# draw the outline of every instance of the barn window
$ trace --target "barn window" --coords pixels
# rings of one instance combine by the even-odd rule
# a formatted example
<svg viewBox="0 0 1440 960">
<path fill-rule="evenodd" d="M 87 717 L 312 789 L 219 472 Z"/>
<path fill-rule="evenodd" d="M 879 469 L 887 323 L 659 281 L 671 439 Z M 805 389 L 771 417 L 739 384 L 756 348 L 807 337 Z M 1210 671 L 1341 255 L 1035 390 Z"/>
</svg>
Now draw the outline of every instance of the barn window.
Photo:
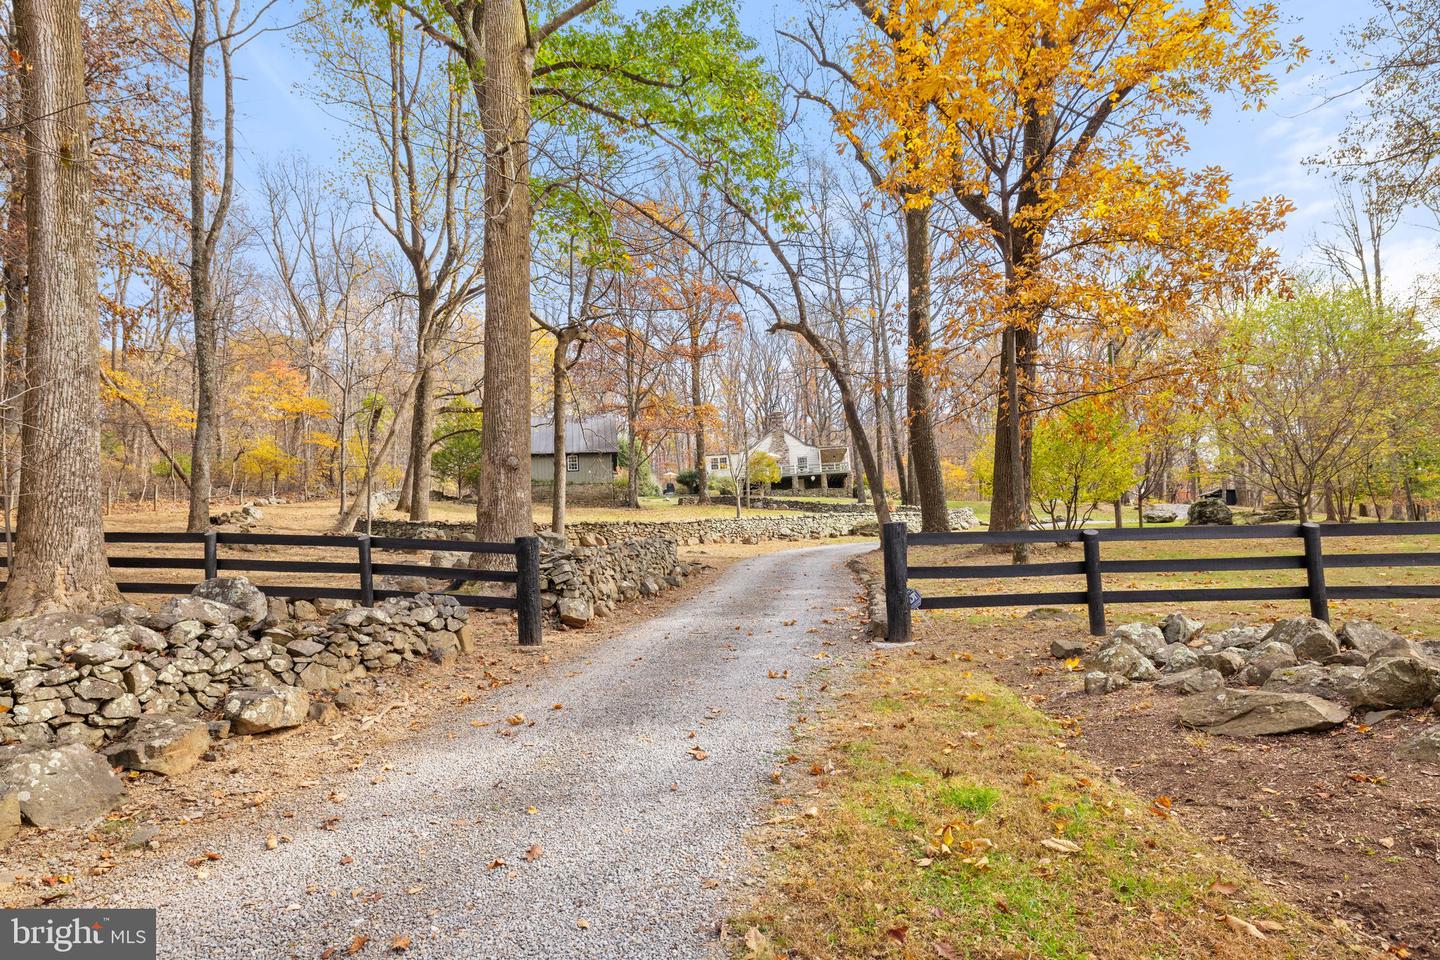
<svg viewBox="0 0 1440 960">
<path fill-rule="evenodd" d="M 579 472 L 580 468 L 578 454 L 572 453 L 566 453 L 566 471 L 572 473 Z"/>
</svg>

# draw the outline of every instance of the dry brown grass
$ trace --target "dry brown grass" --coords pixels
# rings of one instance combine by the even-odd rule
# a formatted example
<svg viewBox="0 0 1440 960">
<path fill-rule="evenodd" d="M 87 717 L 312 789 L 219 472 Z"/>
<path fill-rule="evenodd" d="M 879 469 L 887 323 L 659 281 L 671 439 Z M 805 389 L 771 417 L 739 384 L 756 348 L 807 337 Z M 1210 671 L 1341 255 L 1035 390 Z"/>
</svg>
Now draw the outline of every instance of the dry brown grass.
<svg viewBox="0 0 1440 960">
<path fill-rule="evenodd" d="M 766 892 L 737 921 L 741 954 L 828 958 L 872 957 L 1080 958 L 1335 958 L 1363 953 L 1280 901 L 1240 865 L 1185 830 L 1170 811 L 1168 799 L 1133 795 L 1071 747 L 1073 729 L 1034 710 L 1002 684 L 973 670 L 967 656 L 934 644 L 904 653 L 876 656 L 840 696 L 803 752 L 782 768 L 778 814 L 765 838 L 775 851 Z"/>
</svg>

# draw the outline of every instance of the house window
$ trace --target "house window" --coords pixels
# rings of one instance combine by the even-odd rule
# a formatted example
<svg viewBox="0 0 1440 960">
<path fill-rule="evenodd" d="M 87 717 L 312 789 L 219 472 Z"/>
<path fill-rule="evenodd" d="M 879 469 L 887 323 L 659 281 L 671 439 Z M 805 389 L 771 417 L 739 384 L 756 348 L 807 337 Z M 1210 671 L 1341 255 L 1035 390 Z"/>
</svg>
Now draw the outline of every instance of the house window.
<svg viewBox="0 0 1440 960">
<path fill-rule="evenodd" d="M 566 469 L 567 473 L 578 473 L 580 469 L 578 454 L 572 453 L 566 453 Z"/>
<path fill-rule="evenodd" d="M 808 470 L 808 456 L 798 456 L 796 462 L 797 470 L 802 473 Z"/>
<path fill-rule="evenodd" d="M 729 460 L 728 456 L 714 456 L 709 458 L 709 470 L 714 471 L 729 470 Z"/>
</svg>

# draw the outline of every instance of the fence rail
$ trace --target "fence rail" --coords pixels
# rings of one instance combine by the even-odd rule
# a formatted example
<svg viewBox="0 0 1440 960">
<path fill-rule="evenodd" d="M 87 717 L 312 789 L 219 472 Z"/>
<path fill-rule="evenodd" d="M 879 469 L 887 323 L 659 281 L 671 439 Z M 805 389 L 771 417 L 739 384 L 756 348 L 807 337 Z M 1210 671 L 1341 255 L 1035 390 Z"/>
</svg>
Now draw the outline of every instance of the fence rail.
<svg viewBox="0 0 1440 960">
<path fill-rule="evenodd" d="M 1092 530 L 1038 530 L 948 533 L 910 532 L 904 522 L 883 525 L 881 537 L 887 616 L 887 641 L 909 642 L 912 610 L 1048 605 L 1086 605 L 1092 635 L 1106 634 L 1106 604 L 1225 601 L 1308 600 L 1312 616 L 1329 622 L 1329 600 L 1440 599 L 1440 585 L 1360 585 L 1327 587 L 1325 569 L 1427 566 L 1440 566 L 1440 552 L 1390 552 L 1324 555 L 1324 538 L 1440 535 L 1440 522 L 1360 523 L 1320 524 L 1308 523 L 1247 526 L 1157 527 Z M 1299 539 L 1303 551 L 1293 555 L 1271 556 L 1125 560 L 1101 558 L 1102 542 Z M 1018 543 L 1078 543 L 1083 547 L 1081 560 L 1016 564 L 908 565 L 909 546 L 1002 545 Z M 1106 574 L 1166 573 L 1279 570 L 1305 570 L 1304 586 L 1172 588 L 1105 590 Z M 1079 591 L 1043 591 L 927 597 L 910 587 L 910 580 L 1004 579 L 1084 576 L 1086 587 Z"/>
<path fill-rule="evenodd" d="M 201 548 L 199 556 L 164 557 L 110 556 L 107 564 L 115 570 L 200 570 L 206 580 L 227 572 L 352 576 L 358 579 L 358 587 L 345 587 L 288 582 L 255 584 L 265 595 L 291 599 L 348 599 L 369 607 L 379 600 L 415 595 L 412 591 L 376 588 L 375 576 L 412 576 L 451 582 L 444 591 L 466 607 L 488 609 L 511 609 L 517 612 L 519 641 L 524 647 L 541 644 L 541 615 L 539 591 L 539 542 L 537 537 L 521 537 L 510 543 L 390 537 L 231 533 L 212 532 L 202 533 L 140 532 L 106 532 L 106 544 L 166 546 L 195 545 Z M 425 550 L 514 557 L 515 570 L 495 570 L 413 563 L 376 562 L 373 551 L 408 551 Z M 343 549 L 354 551 L 355 561 L 291 560 L 219 555 L 223 546 L 265 546 Z M 117 587 L 124 593 L 181 594 L 197 584 L 159 581 L 117 581 Z M 452 593 L 464 583 L 514 584 L 514 595 L 484 595 Z M 0 554 L 0 569 L 8 567 L 8 559 Z"/>
</svg>

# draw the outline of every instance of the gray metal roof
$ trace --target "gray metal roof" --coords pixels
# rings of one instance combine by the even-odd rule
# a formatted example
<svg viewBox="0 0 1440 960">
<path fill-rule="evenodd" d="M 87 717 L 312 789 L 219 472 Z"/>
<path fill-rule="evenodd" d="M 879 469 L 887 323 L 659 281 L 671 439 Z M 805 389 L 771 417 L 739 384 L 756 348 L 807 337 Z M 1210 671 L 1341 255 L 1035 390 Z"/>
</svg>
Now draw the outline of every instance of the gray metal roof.
<svg viewBox="0 0 1440 960">
<path fill-rule="evenodd" d="M 567 453 L 618 453 L 618 421 L 609 415 L 567 420 L 565 431 L 565 445 Z M 553 425 L 548 420 L 532 419 L 532 425 L 530 446 L 532 455 L 554 455 Z"/>
</svg>

